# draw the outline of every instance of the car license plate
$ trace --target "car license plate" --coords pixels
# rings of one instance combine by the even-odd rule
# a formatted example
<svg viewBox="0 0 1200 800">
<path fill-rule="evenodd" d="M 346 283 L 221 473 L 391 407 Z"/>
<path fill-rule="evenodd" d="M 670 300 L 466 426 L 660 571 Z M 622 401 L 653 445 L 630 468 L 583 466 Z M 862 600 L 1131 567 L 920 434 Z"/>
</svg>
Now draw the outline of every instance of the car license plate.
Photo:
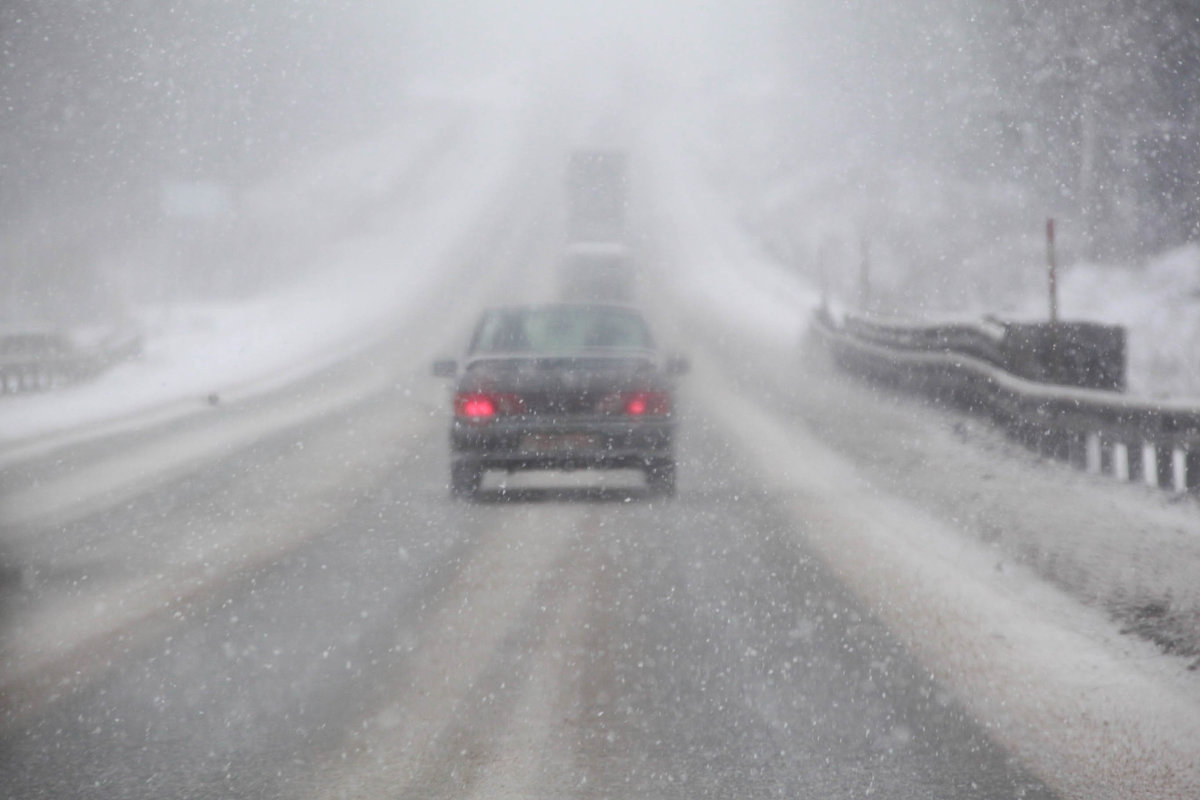
<svg viewBox="0 0 1200 800">
<path fill-rule="evenodd" d="M 599 442 L 598 437 L 590 434 L 528 434 L 523 437 L 521 444 L 522 451 L 531 453 L 548 454 L 570 453 L 597 449 Z"/>
</svg>

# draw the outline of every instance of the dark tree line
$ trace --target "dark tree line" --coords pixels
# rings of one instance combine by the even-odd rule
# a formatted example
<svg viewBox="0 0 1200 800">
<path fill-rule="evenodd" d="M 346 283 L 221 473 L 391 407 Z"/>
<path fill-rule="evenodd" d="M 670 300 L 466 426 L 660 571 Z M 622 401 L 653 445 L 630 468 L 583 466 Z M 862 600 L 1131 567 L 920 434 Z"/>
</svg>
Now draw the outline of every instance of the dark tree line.
<svg viewBox="0 0 1200 800">
<path fill-rule="evenodd" d="M 989 54 L 997 101 L 996 110 L 1009 144 L 1003 162 L 1007 169 L 1021 172 L 1081 221 L 1086 244 L 1095 256 L 1134 255 L 1200 239 L 1200 3 L 1195 0 L 1092 0 L 1086 3 L 1066 3 L 1055 0 L 1022 0 L 999 5 L 990 15 L 998 34 Z"/>
<path fill-rule="evenodd" d="M 878 151 L 891 158 L 913 156 L 942 164 L 970 178 L 1012 180 L 1039 192 L 1049 212 L 1070 217 L 1084 247 L 1095 257 L 1130 257 L 1200 239 L 1200 0 L 906 0 L 886 4 L 873 0 L 830 0 L 823 4 L 792 4 L 789 49 L 797 64 L 818 48 L 821 52 L 823 86 L 843 87 L 857 126 L 878 135 Z M 819 5 L 833 37 L 812 21 L 812 6 Z"/>
<path fill-rule="evenodd" d="M 132 184 L 170 177 L 203 176 L 235 181 L 308 144 L 369 122 L 381 104 L 393 99 L 404 45 L 393 14 L 375 13 L 344 0 L 248 3 L 232 0 L 174 3 L 151 0 L 18 0 L 0 4 L 0 96 L 6 121 L 0 142 L 0 210 L 17 214 L 42 196 L 54 203 L 125 195 Z"/>
<path fill-rule="evenodd" d="M 404 16 L 391 4 L 363 4 L 347 0 L 302 0 L 165 2 L 161 0 L 0 0 L 0 267 L 0 316 L 44 317 L 101 305 L 94 297 L 118 291 L 101 285 L 96 264 L 161 226 L 163 185 L 204 181 L 236 189 L 345 137 L 396 116 L 405 63 Z M 161 263 L 156 273 L 187 271 L 170 263 Z M 155 273 L 143 281 L 174 282 Z"/>
</svg>

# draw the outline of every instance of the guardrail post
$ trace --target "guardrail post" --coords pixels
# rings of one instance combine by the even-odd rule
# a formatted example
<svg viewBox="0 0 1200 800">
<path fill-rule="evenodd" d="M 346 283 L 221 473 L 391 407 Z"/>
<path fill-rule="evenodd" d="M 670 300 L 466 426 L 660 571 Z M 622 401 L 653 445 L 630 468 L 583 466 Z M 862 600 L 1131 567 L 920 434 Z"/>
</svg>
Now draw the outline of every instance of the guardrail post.
<svg viewBox="0 0 1200 800">
<path fill-rule="evenodd" d="M 1144 480 L 1143 451 L 1143 444 L 1140 440 L 1125 444 L 1125 461 L 1126 469 L 1125 480 L 1132 481 Z"/>
<path fill-rule="evenodd" d="M 1117 472 L 1116 459 L 1116 450 L 1117 444 L 1108 437 L 1101 434 L 1099 438 L 1100 448 L 1100 469 L 1101 473 L 1115 476 Z"/>
<path fill-rule="evenodd" d="M 1143 466 L 1142 475 L 1142 480 L 1147 486 L 1154 487 L 1158 486 L 1157 478 L 1158 474 L 1157 463 L 1157 447 L 1151 442 L 1143 441 L 1141 449 Z"/>
<path fill-rule="evenodd" d="M 1104 452 L 1107 458 L 1107 463 L 1105 470 L 1117 480 L 1125 482 L 1129 480 L 1130 473 L 1129 468 L 1129 448 L 1124 442 L 1109 441 Z"/>
<path fill-rule="evenodd" d="M 1094 432 L 1084 434 L 1085 458 L 1085 466 L 1087 472 L 1094 473 L 1101 473 L 1103 469 L 1103 446 L 1100 435 Z"/>
<path fill-rule="evenodd" d="M 1174 484 L 1174 449 L 1169 445 L 1155 444 L 1155 481 L 1152 485 L 1162 488 L 1171 489 Z"/>
<path fill-rule="evenodd" d="M 1072 431 L 1067 433 L 1068 441 L 1068 462 L 1074 467 L 1081 470 L 1086 470 L 1088 467 L 1088 452 L 1087 439 L 1086 435 Z"/>
<path fill-rule="evenodd" d="M 1185 452 L 1185 486 L 1186 490 L 1193 493 L 1200 492 L 1200 450 L 1192 450 L 1190 449 Z"/>
</svg>

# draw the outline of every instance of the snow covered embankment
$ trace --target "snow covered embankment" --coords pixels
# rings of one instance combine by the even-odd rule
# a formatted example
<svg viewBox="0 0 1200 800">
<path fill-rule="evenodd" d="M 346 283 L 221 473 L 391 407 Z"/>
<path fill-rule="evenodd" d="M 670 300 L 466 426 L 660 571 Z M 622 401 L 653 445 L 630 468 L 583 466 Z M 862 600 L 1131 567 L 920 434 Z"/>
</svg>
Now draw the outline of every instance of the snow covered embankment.
<svg viewBox="0 0 1200 800">
<path fill-rule="evenodd" d="M 259 214 L 272 215 L 280 228 L 310 224 L 321 229 L 335 223 L 323 203 L 341 203 L 339 214 L 387 196 L 373 214 L 388 213 L 389 219 L 361 225 L 352 235 L 332 236 L 306 252 L 305 276 L 290 287 L 241 301 L 143 308 L 139 313 L 145 332 L 144 358 L 117 367 L 94 381 L 50 394 L 7 398 L 0 405 L 0 447 L 9 449 L 51 434 L 79 431 L 125 418 L 137 422 L 195 412 L 210 393 L 232 398 L 267 391 L 311 373 L 387 333 L 396 318 L 413 312 L 447 275 L 429 265 L 444 263 L 461 236 L 495 199 L 496 192 L 514 163 L 522 109 L 514 105 L 473 106 L 413 118 L 413 127 L 377 135 L 310 162 L 302 174 L 279 176 L 250 193 Z M 417 182 L 417 187 L 391 184 L 401 178 Z M 440 138 L 450 144 L 431 151 Z"/>
<path fill-rule="evenodd" d="M 978 445 L 931 433 L 915 441 L 892 443 L 907 454 L 908 473 L 921 470 L 920 462 L 940 456 L 928 448 L 963 449 L 971 459 L 994 462 L 993 479 L 986 489 L 1024 529 L 986 544 L 970 526 L 972 498 L 980 491 L 975 472 L 964 472 L 946 492 L 954 506 L 942 506 L 906 489 L 904 476 L 888 486 L 872 465 L 841 455 L 790 417 L 773 416 L 754 401 L 730 392 L 704 398 L 711 411 L 739 431 L 769 484 L 791 496 L 797 528 L 838 574 L 1006 746 L 1067 798 L 1179 798 L 1200 796 L 1200 687 L 1181 659 L 1161 654 L 1152 644 L 1122 634 L 1103 608 L 1132 582 L 1146 584 L 1128 573 L 1164 574 L 1133 531 L 1099 518 L 1062 534 L 1052 504 L 1024 506 L 1029 482 L 1044 482 L 1052 495 L 1055 481 L 1097 481 L 1032 461 L 1018 463 L 1008 454 L 969 452 Z M 655 208 L 660 221 L 662 282 L 690 320 L 719 321 L 720 331 L 705 334 L 727 353 L 753 353 L 759 369 L 793 371 L 799 362 L 795 334 L 816 301 L 800 280 L 758 253 L 754 242 L 740 232 L 729 208 L 677 153 L 677 139 L 653 151 Z M 1128 491 L 1131 514 L 1142 505 L 1148 523 L 1168 524 L 1167 516 L 1196 534 L 1196 526 L 1137 488 L 1097 484 L 1071 487 L 1081 498 Z M 1087 572 L 1088 580 L 1068 587 L 1096 592 L 1086 604 L 1062 588 L 1062 576 Z M 1028 565 L 1020 551 L 1032 547 L 1055 557 Z M 844 413 L 842 424 L 870 425 L 872 420 Z M 1057 564 L 1053 582 L 1045 581 L 1045 563 Z M 910 427 L 919 430 L 945 423 L 917 420 Z M 872 429 L 872 437 L 895 437 L 896 432 Z M 1100 504 L 1078 510 L 1096 517 Z M 802 375 L 791 387 L 803 391 Z"/>
</svg>

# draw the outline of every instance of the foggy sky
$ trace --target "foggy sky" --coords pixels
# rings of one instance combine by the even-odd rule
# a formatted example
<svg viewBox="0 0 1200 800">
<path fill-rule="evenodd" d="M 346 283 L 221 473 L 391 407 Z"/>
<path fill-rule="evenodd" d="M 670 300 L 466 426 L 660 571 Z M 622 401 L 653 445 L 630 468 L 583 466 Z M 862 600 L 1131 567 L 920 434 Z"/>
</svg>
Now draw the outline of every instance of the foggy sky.
<svg viewBox="0 0 1200 800">
<path fill-rule="evenodd" d="M 677 110 L 724 145 L 724 160 L 737 164 L 743 148 L 769 148 L 780 165 L 835 157 L 871 168 L 912 159 L 936 163 L 949 172 L 983 174 L 1040 185 L 1066 202 L 1107 211 L 1078 187 L 1108 187 L 1114 197 L 1188 196 L 1174 175 L 1194 173 L 1174 162 L 1149 185 L 1141 165 L 1092 158 L 1108 175 L 1081 173 L 1080 108 L 1093 108 L 1106 115 L 1104 152 L 1125 152 L 1127 160 L 1162 143 L 1115 127 L 1124 108 L 1094 80 L 1084 99 L 1072 87 L 1074 62 L 1055 58 L 1052 36 L 1075 38 L 1071 52 L 1105 66 L 1096 76 L 1131 74 L 1122 60 L 1148 51 L 1141 39 L 1154 34 L 1155 9 L 1171 0 L 1098 7 L 1095 41 L 1087 41 L 1074 19 L 1040 2 L 1015 10 L 970 0 L 920 0 L 882 5 L 864 0 L 661 2 L 426 0 L 360 2 L 295 0 L 161 2 L 157 0 L 21 0 L 0 4 L 0 97 L 6 120 L 0 132 L 0 246 L 10 311 L 18 294 L 42 308 L 92 278 L 95 264 L 162 224 L 164 182 L 200 182 L 234 191 L 420 111 L 414 99 L 434 91 L 472 103 L 509 94 L 639 125 L 629 109 Z M 1140 120 L 1155 112 L 1145 80 L 1136 96 Z M 1152 205 L 1126 224 L 1163 217 Z M 1144 233 L 1112 227 L 1128 241 Z M 1107 17 L 1129 23 L 1104 27 Z M 1162 223 L 1162 236 L 1180 236 Z"/>
</svg>

